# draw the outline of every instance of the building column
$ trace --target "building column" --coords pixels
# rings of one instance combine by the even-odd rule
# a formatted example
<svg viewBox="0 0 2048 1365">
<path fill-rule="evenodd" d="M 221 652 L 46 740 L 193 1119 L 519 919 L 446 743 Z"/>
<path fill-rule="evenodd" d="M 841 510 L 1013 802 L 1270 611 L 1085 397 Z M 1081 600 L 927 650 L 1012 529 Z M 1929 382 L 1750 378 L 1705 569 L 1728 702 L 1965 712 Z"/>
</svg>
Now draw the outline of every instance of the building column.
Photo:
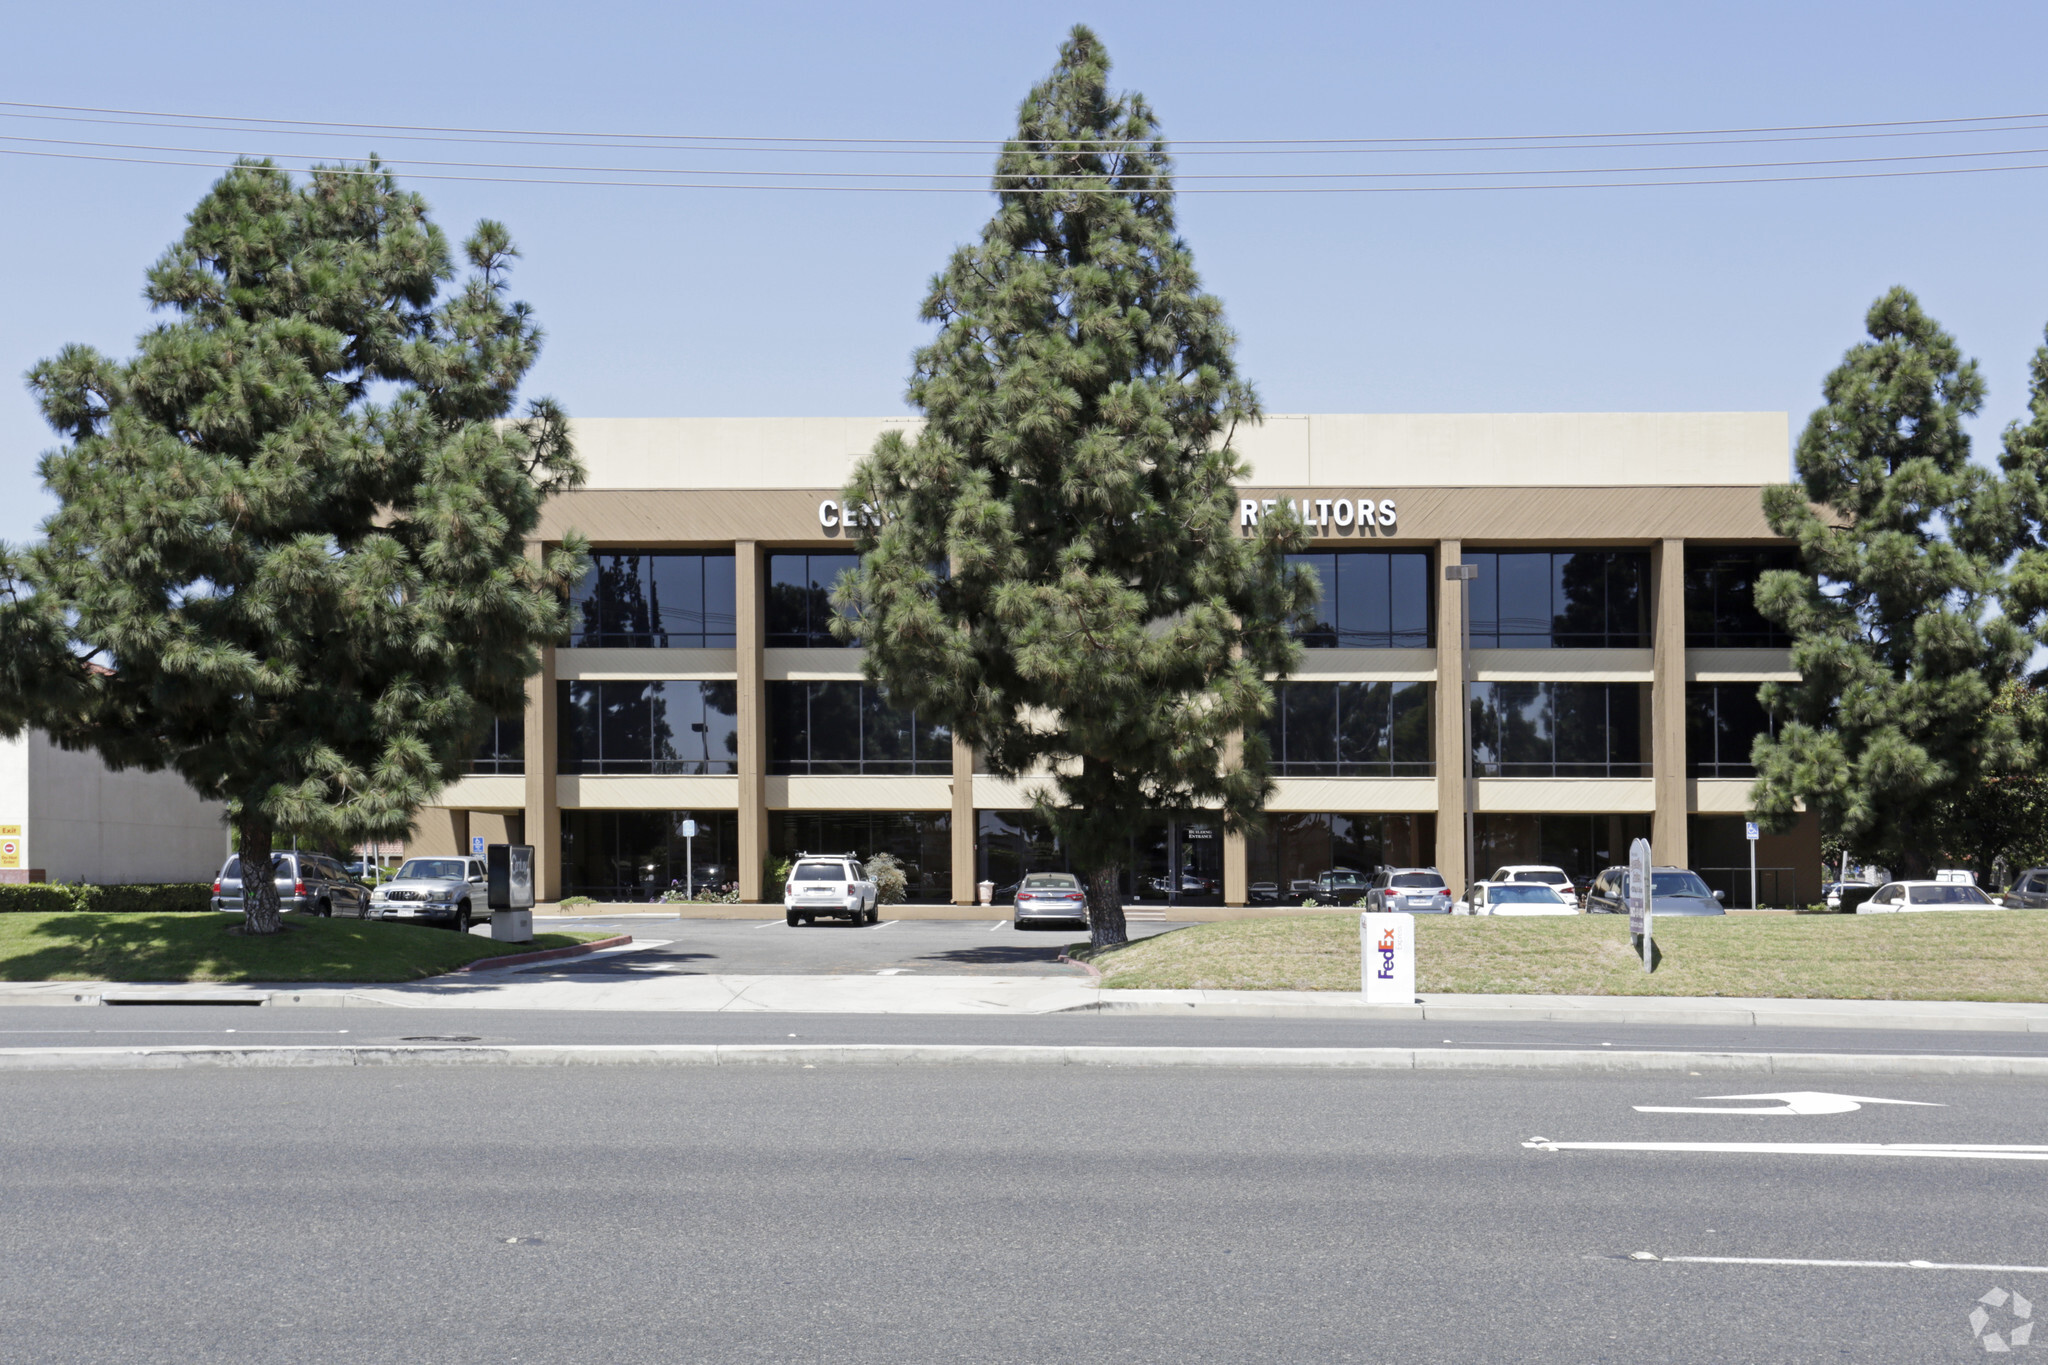
<svg viewBox="0 0 2048 1365">
<path fill-rule="evenodd" d="M 539 671 L 527 680 L 527 702 L 524 715 L 524 788 L 523 841 L 533 846 L 536 902 L 557 902 L 563 894 L 561 819 L 557 773 L 558 752 L 557 669 L 555 644 L 541 647 Z M 537 557 L 559 547 L 553 543 L 530 544 L 528 553 Z M 459 833 L 463 851 L 467 849 L 466 815 Z"/>
<path fill-rule="evenodd" d="M 1222 835 L 1223 841 L 1222 860 L 1225 904 L 1229 908 L 1244 908 L 1248 902 L 1248 841 L 1245 832 L 1225 830 Z"/>
<path fill-rule="evenodd" d="M 1684 624 L 1684 540 L 1667 538 L 1652 547 L 1653 679 L 1650 698 L 1652 733 L 1651 758 L 1655 800 L 1651 842 L 1655 861 L 1663 866 L 1690 866 L 1687 823 L 1685 629 Z"/>
<path fill-rule="evenodd" d="M 1439 542 L 1433 585 L 1436 601 L 1435 753 L 1438 789 L 1436 865 L 1457 897 L 1463 894 L 1465 883 L 1465 773 L 1467 712 L 1463 642 L 1464 606 L 1470 585 L 1444 581 L 1443 568 L 1462 563 L 1462 542 L 1449 539 Z"/>
<path fill-rule="evenodd" d="M 952 798 L 950 835 L 952 864 L 952 904 L 964 906 L 977 903 L 976 888 L 977 817 L 974 801 L 974 749 L 957 737 L 953 740 L 952 761 Z"/>
<path fill-rule="evenodd" d="M 735 566 L 738 741 L 738 879 L 741 902 L 758 903 L 763 899 L 768 840 L 765 778 L 767 745 L 764 647 L 766 606 L 766 565 L 758 542 L 742 541 L 735 543 Z"/>
</svg>

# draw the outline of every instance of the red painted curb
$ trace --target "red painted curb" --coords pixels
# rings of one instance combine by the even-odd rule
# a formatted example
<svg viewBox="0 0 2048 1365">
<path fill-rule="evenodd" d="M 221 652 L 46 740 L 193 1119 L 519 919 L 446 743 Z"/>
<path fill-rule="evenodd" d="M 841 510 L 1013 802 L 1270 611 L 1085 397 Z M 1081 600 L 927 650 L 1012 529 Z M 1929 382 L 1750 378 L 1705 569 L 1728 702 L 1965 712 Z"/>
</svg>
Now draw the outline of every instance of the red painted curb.
<svg viewBox="0 0 2048 1365">
<path fill-rule="evenodd" d="M 1073 958 L 1062 952 L 1058 960 L 1064 964 L 1079 966 L 1090 974 L 1092 984 L 1098 986 L 1102 985 L 1102 973 L 1089 962 Z"/>
<path fill-rule="evenodd" d="M 630 944 L 633 940 L 630 934 L 622 934 L 574 946 L 484 958 L 453 970 L 457 972 L 469 972 L 581 956 L 602 949 Z"/>
</svg>

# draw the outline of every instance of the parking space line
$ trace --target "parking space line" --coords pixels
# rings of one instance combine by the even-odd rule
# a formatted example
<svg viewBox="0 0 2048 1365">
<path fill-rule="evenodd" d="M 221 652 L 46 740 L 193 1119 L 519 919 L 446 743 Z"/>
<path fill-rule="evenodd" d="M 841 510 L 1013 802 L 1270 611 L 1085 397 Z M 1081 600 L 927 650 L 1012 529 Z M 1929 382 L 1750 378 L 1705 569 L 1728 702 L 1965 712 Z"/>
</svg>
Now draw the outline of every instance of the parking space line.
<svg viewBox="0 0 2048 1365">
<path fill-rule="evenodd" d="M 757 925 L 756 928 L 774 927 L 778 924 L 786 924 L 786 921 L 781 921 L 767 920 Z"/>
<path fill-rule="evenodd" d="M 1007 921 L 998 920 L 989 927 L 991 932 L 998 930 L 1004 927 Z"/>
<path fill-rule="evenodd" d="M 1896 1268 L 2030 1274 L 2048 1273 L 2048 1267 L 1996 1264 L 1956 1263 L 1936 1263 L 1923 1260 L 1901 1261 L 1884 1261 L 1697 1256 L 1662 1256 L 1649 1253 L 1633 1253 L 1631 1259 L 1672 1263 L 1839 1268 Z"/>
<path fill-rule="evenodd" d="M 891 927 L 901 922 L 899 921 L 885 921 L 873 927 L 877 929 Z"/>
</svg>

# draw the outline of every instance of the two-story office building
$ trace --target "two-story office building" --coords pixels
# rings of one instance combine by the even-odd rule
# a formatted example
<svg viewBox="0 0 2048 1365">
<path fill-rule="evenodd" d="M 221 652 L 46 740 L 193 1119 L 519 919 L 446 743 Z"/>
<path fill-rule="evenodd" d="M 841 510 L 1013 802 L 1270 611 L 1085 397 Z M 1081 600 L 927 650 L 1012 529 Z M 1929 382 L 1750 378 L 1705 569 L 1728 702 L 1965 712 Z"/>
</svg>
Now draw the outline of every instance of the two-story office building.
<svg viewBox="0 0 2048 1365">
<path fill-rule="evenodd" d="M 1743 830 L 1751 739 L 1767 724 L 1755 688 L 1788 673 L 1787 640 L 1753 609 L 1756 574 L 1792 560 L 1761 514 L 1759 488 L 1787 477 L 1787 416 L 1776 413 L 1275 416 L 1237 438 L 1252 473 L 1237 493 L 1243 533 L 1288 501 L 1311 523 L 1322 601 L 1271 724 L 1278 787 L 1262 828 L 1240 837 L 1207 820 L 1159 821 L 1131 832 L 1130 894 L 1145 901 L 1251 905 L 1296 901 L 1324 870 L 1432 863 L 1462 884 L 1469 793 L 1478 875 L 1506 862 L 1551 862 L 1583 876 L 1625 859 L 1631 838 L 1651 837 L 1658 862 L 1696 867 L 1736 905 L 1747 903 L 1749 858 Z M 830 586 L 856 555 L 838 490 L 879 433 L 914 419 L 585 419 L 574 428 L 589 483 L 547 505 L 541 538 L 580 531 L 596 549 L 569 639 L 547 653 L 524 715 L 502 721 L 472 770 L 423 815 L 414 847 L 433 850 L 510 838 L 534 844 L 543 895 L 645 900 L 682 883 L 687 849 L 700 881 L 737 881 L 746 900 L 761 898 L 765 867 L 797 849 L 893 851 L 909 869 L 913 900 L 972 904 L 976 883 L 1063 864 L 1063 852 L 1031 816 L 1033 781 L 992 776 L 939 723 L 890 707 L 827 628 Z M 1818 830 L 1809 816 L 1794 833 L 1761 841 L 1762 900 L 1781 905 L 1818 899 Z M 1470 581 L 1446 581 L 1445 568 L 1475 566 Z M 1475 779 L 1464 779 L 1468 723 Z"/>
</svg>

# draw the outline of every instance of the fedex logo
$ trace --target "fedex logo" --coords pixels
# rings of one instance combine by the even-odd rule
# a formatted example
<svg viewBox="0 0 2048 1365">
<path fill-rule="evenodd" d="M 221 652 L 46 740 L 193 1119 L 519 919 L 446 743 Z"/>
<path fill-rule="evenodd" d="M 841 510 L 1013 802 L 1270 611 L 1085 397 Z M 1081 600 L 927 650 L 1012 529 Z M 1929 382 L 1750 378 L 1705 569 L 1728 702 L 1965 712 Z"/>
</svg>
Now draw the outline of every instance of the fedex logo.
<svg viewBox="0 0 2048 1365">
<path fill-rule="evenodd" d="M 1384 930 L 1376 949 L 1380 956 L 1380 967 L 1376 974 L 1378 979 L 1390 982 L 1394 977 L 1394 968 L 1396 952 L 1394 931 L 1389 928 Z"/>
</svg>

